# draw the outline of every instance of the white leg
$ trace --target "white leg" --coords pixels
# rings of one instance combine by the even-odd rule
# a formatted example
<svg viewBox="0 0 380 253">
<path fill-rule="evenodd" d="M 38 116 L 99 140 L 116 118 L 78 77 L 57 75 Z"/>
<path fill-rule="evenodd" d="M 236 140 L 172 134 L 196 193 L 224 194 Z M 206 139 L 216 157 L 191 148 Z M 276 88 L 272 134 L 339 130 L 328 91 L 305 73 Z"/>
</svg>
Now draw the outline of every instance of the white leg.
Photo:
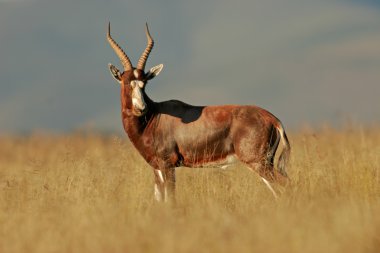
<svg viewBox="0 0 380 253">
<path fill-rule="evenodd" d="M 169 169 L 165 170 L 165 187 L 164 191 L 165 197 L 165 202 L 170 202 L 170 204 L 174 204 L 175 202 L 175 172 L 174 167 L 173 169 Z"/>
<path fill-rule="evenodd" d="M 161 183 L 164 183 L 164 180 L 163 175 L 161 170 L 157 170 L 157 172 L 159 179 Z"/>
<path fill-rule="evenodd" d="M 263 181 L 272 193 L 273 194 L 275 199 L 278 199 L 278 196 L 270 184 L 265 178 L 261 177 Z"/>
<path fill-rule="evenodd" d="M 163 201 L 162 200 L 162 195 L 159 189 L 159 186 L 156 184 L 155 183 L 154 192 L 155 200 L 159 202 Z"/>
<path fill-rule="evenodd" d="M 155 184 L 154 193 L 156 201 L 160 202 L 164 201 L 164 197 L 165 198 L 163 190 L 164 186 L 164 179 L 163 174 L 161 170 L 154 170 L 155 176 Z"/>
<path fill-rule="evenodd" d="M 164 202 L 168 202 L 168 193 L 167 186 L 165 183 L 164 194 Z"/>
<path fill-rule="evenodd" d="M 155 199 L 159 202 L 174 202 L 175 184 L 175 174 L 174 169 L 169 170 L 167 169 L 163 171 L 161 170 L 154 170 L 155 178 Z"/>
</svg>

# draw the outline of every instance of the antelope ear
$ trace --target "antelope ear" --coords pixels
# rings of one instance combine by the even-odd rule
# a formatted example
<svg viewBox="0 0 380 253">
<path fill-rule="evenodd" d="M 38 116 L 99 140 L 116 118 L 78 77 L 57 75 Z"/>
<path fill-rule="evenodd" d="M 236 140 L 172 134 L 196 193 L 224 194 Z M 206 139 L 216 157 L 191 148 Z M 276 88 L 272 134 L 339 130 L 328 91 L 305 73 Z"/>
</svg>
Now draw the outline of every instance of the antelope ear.
<svg viewBox="0 0 380 253">
<path fill-rule="evenodd" d="M 121 81 L 121 74 L 119 70 L 113 65 L 109 63 L 108 66 L 110 70 L 111 74 L 114 78 L 114 79 L 120 83 Z"/>
<path fill-rule="evenodd" d="M 159 74 L 163 68 L 163 64 L 160 64 L 156 66 L 151 68 L 146 74 L 146 80 L 149 80 L 153 78 Z"/>
</svg>

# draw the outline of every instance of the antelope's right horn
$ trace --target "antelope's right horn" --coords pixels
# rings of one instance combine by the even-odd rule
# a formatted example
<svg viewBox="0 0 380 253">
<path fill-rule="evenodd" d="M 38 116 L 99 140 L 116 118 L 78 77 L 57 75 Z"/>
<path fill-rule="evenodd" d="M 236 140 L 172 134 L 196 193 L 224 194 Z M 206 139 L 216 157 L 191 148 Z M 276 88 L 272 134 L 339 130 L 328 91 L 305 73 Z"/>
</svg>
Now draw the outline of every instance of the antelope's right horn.
<svg viewBox="0 0 380 253">
<path fill-rule="evenodd" d="M 115 42 L 111 36 L 110 31 L 110 21 L 108 27 L 107 39 L 110 45 L 115 52 L 119 58 L 124 68 L 124 71 L 131 70 L 133 67 L 129 58 L 119 45 Z"/>
</svg>

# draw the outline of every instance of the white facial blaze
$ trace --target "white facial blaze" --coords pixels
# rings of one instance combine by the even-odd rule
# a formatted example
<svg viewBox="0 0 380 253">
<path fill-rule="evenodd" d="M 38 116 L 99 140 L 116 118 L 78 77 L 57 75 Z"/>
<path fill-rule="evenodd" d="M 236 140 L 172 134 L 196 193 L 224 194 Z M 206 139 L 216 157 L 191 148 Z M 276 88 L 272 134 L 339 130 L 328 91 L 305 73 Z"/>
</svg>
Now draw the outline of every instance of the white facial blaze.
<svg viewBox="0 0 380 253">
<path fill-rule="evenodd" d="M 134 75 L 137 80 L 139 77 L 139 72 L 135 69 L 133 72 Z"/>
<path fill-rule="evenodd" d="M 135 108 L 140 110 L 144 110 L 146 108 L 146 104 L 143 97 L 142 89 L 144 85 L 145 84 L 141 81 L 133 80 L 132 82 L 131 80 L 132 94 L 132 103 Z"/>
</svg>

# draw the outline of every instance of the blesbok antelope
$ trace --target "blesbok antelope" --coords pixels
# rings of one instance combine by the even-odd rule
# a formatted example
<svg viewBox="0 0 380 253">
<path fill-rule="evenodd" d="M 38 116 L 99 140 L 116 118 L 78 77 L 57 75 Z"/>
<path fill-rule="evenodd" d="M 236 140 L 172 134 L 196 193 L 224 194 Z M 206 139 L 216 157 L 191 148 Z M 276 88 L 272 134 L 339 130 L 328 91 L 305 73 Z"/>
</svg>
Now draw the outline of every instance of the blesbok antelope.
<svg viewBox="0 0 380 253">
<path fill-rule="evenodd" d="M 290 146 L 282 124 L 275 116 L 260 107 L 254 106 L 225 105 L 219 106 L 193 106 L 180 101 L 174 100 L 162 102 L 154 102 L 146 95 L 145 88 L 147 82 L 159 74 L 163 67 L 162 63 L 145 72 L 145 65 L 154 44 L 146 23 L 147 45 L 138 62 L 135 69 L 128 56 L 110 35 L 110 24 L 108 25 L 107 40 L 121 61 L 124 71 L 120 72 L 115 66 L 109 64 L 111 75 L 121 84 L 121 110 L 123 126 L 131 141 L 142 156 L 153 168 L 155 179 L 155 198 L 159 201 L 173 199 L 175 191 L 175 168 L 181 166 L 190 167 L 223 166 L 239 160 L 258 173 L 276 198 L 276 194 L 269 182 L 277 181 L 283 185 L 288 179 L 285 168 L 290 152 Z M 284 147 L 278 161 L 277 169 L 274 169 L 274 156 L 279 144 L 281 139 Z"/>
</svg>

